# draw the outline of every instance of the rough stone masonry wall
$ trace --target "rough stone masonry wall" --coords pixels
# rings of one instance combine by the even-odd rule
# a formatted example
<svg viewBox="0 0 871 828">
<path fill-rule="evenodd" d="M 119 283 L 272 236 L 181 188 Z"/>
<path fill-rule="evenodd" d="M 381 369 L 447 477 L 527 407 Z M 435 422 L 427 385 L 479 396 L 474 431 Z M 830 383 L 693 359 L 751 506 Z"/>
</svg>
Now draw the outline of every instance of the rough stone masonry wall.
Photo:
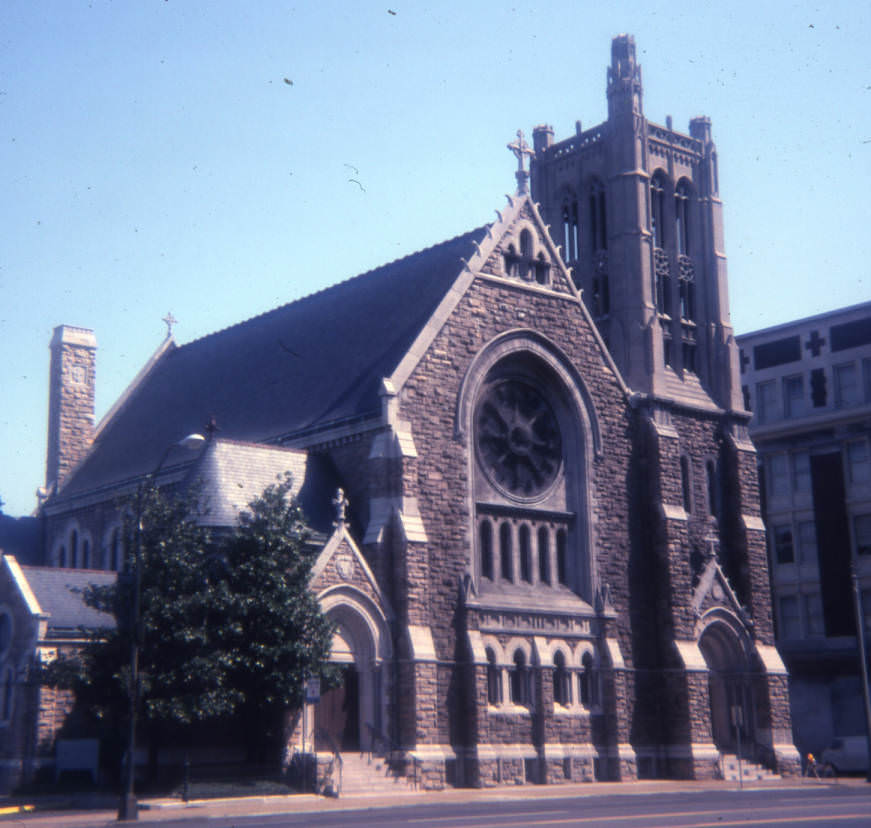
<svg viewBox="0 0 871 828">
<path fill-rule="evenodd" d="M 596 342 L 592 330 L 575 302 L 505 284 L 479 280 L 472 284 L 405 385 L 400 396 L 402 418 L 412 422 L 412 432 L 420 454 L 416 469 L 421 511 L 430 542 L 408 551 L 408 568 L 413 577 L 425 577 L 429 586 L 426 609 L 427 623 L 433 631 L 437 654 L 454 671 L 459 585 L 468 565 L 471 551 L 467 446 L 455 437 L 455 409 L 461 383 L 471 361 L 483 345 L 502 332 L 520 327 L 530 327 L 550 338 L 569 358 L 585 381 L 598 415 L 605 455 L 592 464 L 593 520 L 599 578 L 611 585 L 611 598 L 620 620 L 617 631 L 628 663 L 632 662 L 626 618 L 629 598 L 626 580 L 629 514 L 626 485 L 631 449 L 631 427 L 625 399 Z M 447 718 L 458 715 L 444 695 L 437 703 L 440 716 Z"/>
<path fill-rule="evenodd" d="M 93 348 L 57 342 L 53 348 L 50 372 L 49 438 L 46 471 L 46 483 L 62 480 L 88 449 L 94 437 L 94 426 L 95 352 Z"/>
</svg>

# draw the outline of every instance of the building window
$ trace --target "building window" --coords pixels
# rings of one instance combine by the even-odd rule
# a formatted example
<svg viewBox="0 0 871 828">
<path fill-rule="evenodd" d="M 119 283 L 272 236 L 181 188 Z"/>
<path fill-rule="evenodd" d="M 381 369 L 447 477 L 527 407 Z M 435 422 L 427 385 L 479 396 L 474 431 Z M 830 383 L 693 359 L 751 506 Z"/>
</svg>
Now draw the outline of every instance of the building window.
<svg viewBox="0 0 871 828">
<path fill-rule="evenodd" d="M 82 568 L 89 569 L 91 564 L 90 555 L 90 542 L 88 539 L 84 539 L 82 543 Z"/>
<path fill-rule="evenodd" d="M 600 180 L 596 179 L 590 183 L 590 213 L 591 245 L 593 252 L 607 250 L 606 198 L 604 186 Z"/>
<path fill-rule="evenodd" d="M 530 680 L 529 675 L 530 675 L 525 654 L 522 650 L 518 649 L 514 654 L 513 661 L 513 666 L 510 676 L 510 686 L 511 702 L 516 705 L 525 705 L 529 704 L 530 698 L 529 688 Z"/>
<path fill-rule="evenodd" d="M 557 531 L 556 540 L 557 573 L 559 584 L 568 585 L 567 560 L 567 535 L 565 529 L 561 529 Z"/>
<path fill-rule="evenodd" d="M 820 593 L 804 594 L 803 599 L 806 624 L 807 637 L 825 637 L 825 632 Z"/>
<path fill-rule="evenodd" d="M 800 639 L 802 635 L 800 612 L 798 599 L 798 595 L 784 595 L 779 598 L 780 632 L 780 638 L 786 640 L 791 640 Z"/>
<path fill-rule="evenodd" d="M 683 507 L 686 514 L 691 514 L 691 491 L 690 470 L 689 459 L 684 454 L 680 459 L 682 494 Z"/>
<path fill-rule="evenodd" d="M 493 569 L 493 555 L 492 532 L 492 526 L 489 520 L 483 520 L 479 526 L 480 562 L 482 576 L 492 580 L 494 576 Z"/>
<path fill-rule="evenodd" d="M 509 522 L 503 522 L 500 526 L 500 567 L 502 580 L 513 581 L 513 553 L 511 533 L 511 528 Z"/>
<path fill-rule="evenodd" d="M 816 528 L 814 521 L 803 521 L 798 523 L 797 532 L 798 536 L 799 556 L 800 563 L 807 564 L 816 563 L 817 559 L 817 551 Z"/>
<path fill-rule="evenodd" d="M 121 533 L 120 528 L 116 527 L 112 531 L 110 542 L 110 553 L 109 568 L 114 571 L 120 571 L 121 567 Z"/>
<path fill-rule="evenodd" d="M 547 528 L 543 526 L 538 529 L 538 548 L 539 578 L 541 582 L 551 584 L 550 565 L 549 533 Z"/>
<path fill-rule="evenodd" d="M 713 460 L 706 461 L 706 470 L 708 494 L 708 506 L 709 514 L 713 516 L 718 516 L 719 492 L 718 481 L 716 465 Z"/>
<path fill-rule="evenodd" d="M 871 359 L 866 358 L 862 360 L 863 385 L 864 395 L 864 401 L 867 403 L 871 402 Z"/>
<path fill-rule="evenodd" d="M 690 184 L 683 178 L 677 185 L 675 196 L 675 236 L 678 253 L 682 255 L 688 255 L 689 249 L 689 226 Z"/>
<path fill-rule="evenodd" d="M 783 378 L 783 392 L 784 418 L 795 418 L 803 416 L 805 412 L 803 378 L 800 374 Z"/>
<path fill-rule="evenodd" d="M 568 706 L 571 702 L 571 685 L 569 672 L 566 668 L 566 664 L 565 657 L 561 651 L 557 651 L 554 656 L 553 683 L 553 694 L 555 703 L 564 706 Z"/>
<path fill-rule="evenodd" d="M 578 203 L 576 199 L 571 199 L 563 204 L 562 210 L 564 249 L 564 254 L 567 262 L 574 262 L 579 256 L 579 218 Z"/>
<path fill-rule="evenodd" d="M 833 372 L 835 391 L 835 404 L 837 408 L 847 408 L 859 404 L 859 392 L 856 368 L 854 362 L 835 366 Z"/>
<path fill-rule="evenodd" d="M 811 383 L 811 398 L 813 407 L 818 408 L 827 406 L 827 396 L 826 377 L 824 369 L 820 368 L 813 368 L 810 375 Z"/>
<path fill-rule="evenodd" d="M 532 583 L 531 540 L 529 525 L 524 524 L 520 526 L 519 535 L 520 577 L 524 582 Z"/>
<path fill-rule="evenodd" d="M 579 690 L 579 698 L 582 706 L 588 709 L 598 702 L 597 696 L 598 696 L 592 653 L 586 652 L 582 658 L 582 669 L 578 676 Z"/>
<path fill-rule="evenodd" d="M 78 568 L 79 558 L 78 560 L 79 542 L 79 538 L 77 530 L 72 530 L 70 537 L 70 554 L 71 568 L 75 569 Z"/>
<path fill-rule="evenodd" d="M 850 482 L 854 484 L 867 484 L 871 479 L 871 458 L 869 458 L 868 443 L 864 439 L 847 443 L 847 456 Z"/>
<path fill-rule="evenodd" d="M 790 484 L 788 460 L 788 455 L 784 453 L 769 455 L 767 466 L 768 466 L 768 490 L 771 498 L 784 497 L 790 496 Z"/>
<path fill-rule="evenodd" d="M 501 670 L 497 665 L 494 651 L 490 648 L 486 648 L 487 668 L 487 682 L 488 704 L 495 706 L 501 704 L 502 700 L 501 675 Z"/>
<path fill-rule="evenodd" d="M 67 551 L 65 545 L 61 545 L 59 549 L 58 556 L 58 566 L 62 568 L 67 568 Z"/>
<path fill-rule="evenodd" d="M 664 175 L 659 171 L 654 174 L 651 183 L 652 230 L 654 243 L 654 247 L 661 249 L 665 247 L 665 239 L 664 235 L 665 227 L 665 194 L 666 184 Z"/>
<path fill-rule="evenodd" d="M 775 381 L 772 380 L 764 382 L 758 383 L 756 387 L 756 411 L 757 419 L 760 424 L 775 421 L 777 418 L 777 391 Z"/>
<path fill-rule="evenodd" d="M 808 452 L 795 452 L 792 456 L 794 489 L 796 493 L 806 494 L 811 492 L 811 481 L 810 460 Z"/>
<path fill-rule="evenodd" d="M 793 534 L 791 526 L 787 525 L 775 526 L 773 530 L 775 558 L 776 564 L 789 564 L 794 563 L 795 559 L 794 551 Z"/>
<path fill-rule="evenodd" d="M 853 520 L 856 549 L 857 555 L 866 556 L 871 556 L 871 514 L 856 515 Z"/>
</svg>

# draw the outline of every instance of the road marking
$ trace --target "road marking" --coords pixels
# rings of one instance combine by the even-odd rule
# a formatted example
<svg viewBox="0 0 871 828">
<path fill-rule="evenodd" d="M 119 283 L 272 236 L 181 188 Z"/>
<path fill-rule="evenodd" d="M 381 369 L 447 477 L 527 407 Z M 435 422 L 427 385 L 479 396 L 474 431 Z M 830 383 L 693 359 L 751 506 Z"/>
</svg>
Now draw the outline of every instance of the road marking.
<svg viewBox="0 0 871 828">
<path fill-rule="evenodd" d="M 781 824 L 793 824 L 803 822 L 825 822 L 843 821 L 860 818 L 867 818 L 867 812 L 840 815 L 820 814 L 815 816 L 761 817 L 758 814 L 744 818 L 728 821 L 718 819 L 713 822 L 684 823 L 678 828 L 720 828 L 732 826 L 753 826 Z M 551 819 L 537 820 L 533 826 L 558 825 L 581 825 L 590 823 L 639 821 L 660 817 L 674 818 L 706 816 L 711 818 L 712 811 L 675 812 L 666 814 L 651 814 L 600 816 L 579 816 Z M 493 817 L 471 817 L 467 815 L 451 817 L 420 818 L 407 821 L 424 823 L 462 820 L 457 824 L 468 825 L 475 824 L 476 828 L 502 828 L 514 824 L 512 818 L 523 820 L 530 816 L 569 812 L 565 811 L 559 812 L 548 811 L 506 815 L 498 822 L 481 823 L 477 820 Z M 676 828 L 672 821 L 659 826 L 649 826 L 649 828 Z M 522 821 L 521 825 L 528 824 Z"/>
<path fill-rule="evenodd" d="M 553 816 L 557 814 L 571 814 L 572 811 L 563 809 L 561 810 L 552 810 L 535 812 L 533 811 L 506 815 L 506 820 L 513 817 L 520 818 L 525 818 L 531 816 Z M 407 824 L 416 823 L 424 823 L 450 821 L 460 818 L 454 815 L 450 817 L 416 818 L 407 820 Z M 463 818 L 474 820 L 481 819 L 492 819 L 492 815 L 488 814 L 477 817 L 471 815 L 467 816 Z M 506 823 L 499 823 L 503 825 Z"/>
</svg>

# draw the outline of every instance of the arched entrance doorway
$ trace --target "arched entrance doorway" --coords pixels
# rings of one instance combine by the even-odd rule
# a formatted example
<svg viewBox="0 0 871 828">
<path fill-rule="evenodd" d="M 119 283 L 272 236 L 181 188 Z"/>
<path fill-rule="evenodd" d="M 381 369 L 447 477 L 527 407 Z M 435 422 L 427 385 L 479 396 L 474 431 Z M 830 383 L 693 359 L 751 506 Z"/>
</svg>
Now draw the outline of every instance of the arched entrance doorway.
<svg viewBox="0 0 871 828">
<path fill-rule="evenodd" d="M 699 646 L 709 671 L 709 691 L 712 737 L 717 748 L 722 752 L 752 755 L 755 741 L 755 728 L 753 694 L 749 658 L 739 634 L 727 623 L 714 621 L 705 628 L 699 640 Z"/>
<path fill-rule="evenodd" d="M 385 618 L 365 596 L 353 594 L 348 588 L 320 598 L 324 610 L 335 625 L 330 661 L 340 672 L 341 680 L 337 686 L 323 692 L 315 710 L 315 746 L 317 751 L 351 751 L 366 750 L 371 747 L 374 735 L 383 731 L 385 705 L 384 692 L 384 661 L 389 658 L 390 642 Z"/>
</svg>

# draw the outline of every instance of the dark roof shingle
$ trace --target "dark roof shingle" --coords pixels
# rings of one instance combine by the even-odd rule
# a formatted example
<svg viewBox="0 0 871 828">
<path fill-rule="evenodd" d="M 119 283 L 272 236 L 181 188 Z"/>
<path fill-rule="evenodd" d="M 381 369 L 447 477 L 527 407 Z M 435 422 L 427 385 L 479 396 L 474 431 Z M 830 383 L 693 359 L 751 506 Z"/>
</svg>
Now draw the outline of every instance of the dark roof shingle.
<svg viewBox="0 0 871 828">
<path fill-rule="evenodd" d="M 91 452 L 65 482 L 61 496 L 84 492 L 154 470 L 166 447 L 202 427 L 214 415 L 222 438 L 257 442 L 328 423 L 378 412 L 380 379 L 390 375 L 458 276 L 487 230 L 485 226 L 167 352 L 100 432 Z"/>
</svg>

